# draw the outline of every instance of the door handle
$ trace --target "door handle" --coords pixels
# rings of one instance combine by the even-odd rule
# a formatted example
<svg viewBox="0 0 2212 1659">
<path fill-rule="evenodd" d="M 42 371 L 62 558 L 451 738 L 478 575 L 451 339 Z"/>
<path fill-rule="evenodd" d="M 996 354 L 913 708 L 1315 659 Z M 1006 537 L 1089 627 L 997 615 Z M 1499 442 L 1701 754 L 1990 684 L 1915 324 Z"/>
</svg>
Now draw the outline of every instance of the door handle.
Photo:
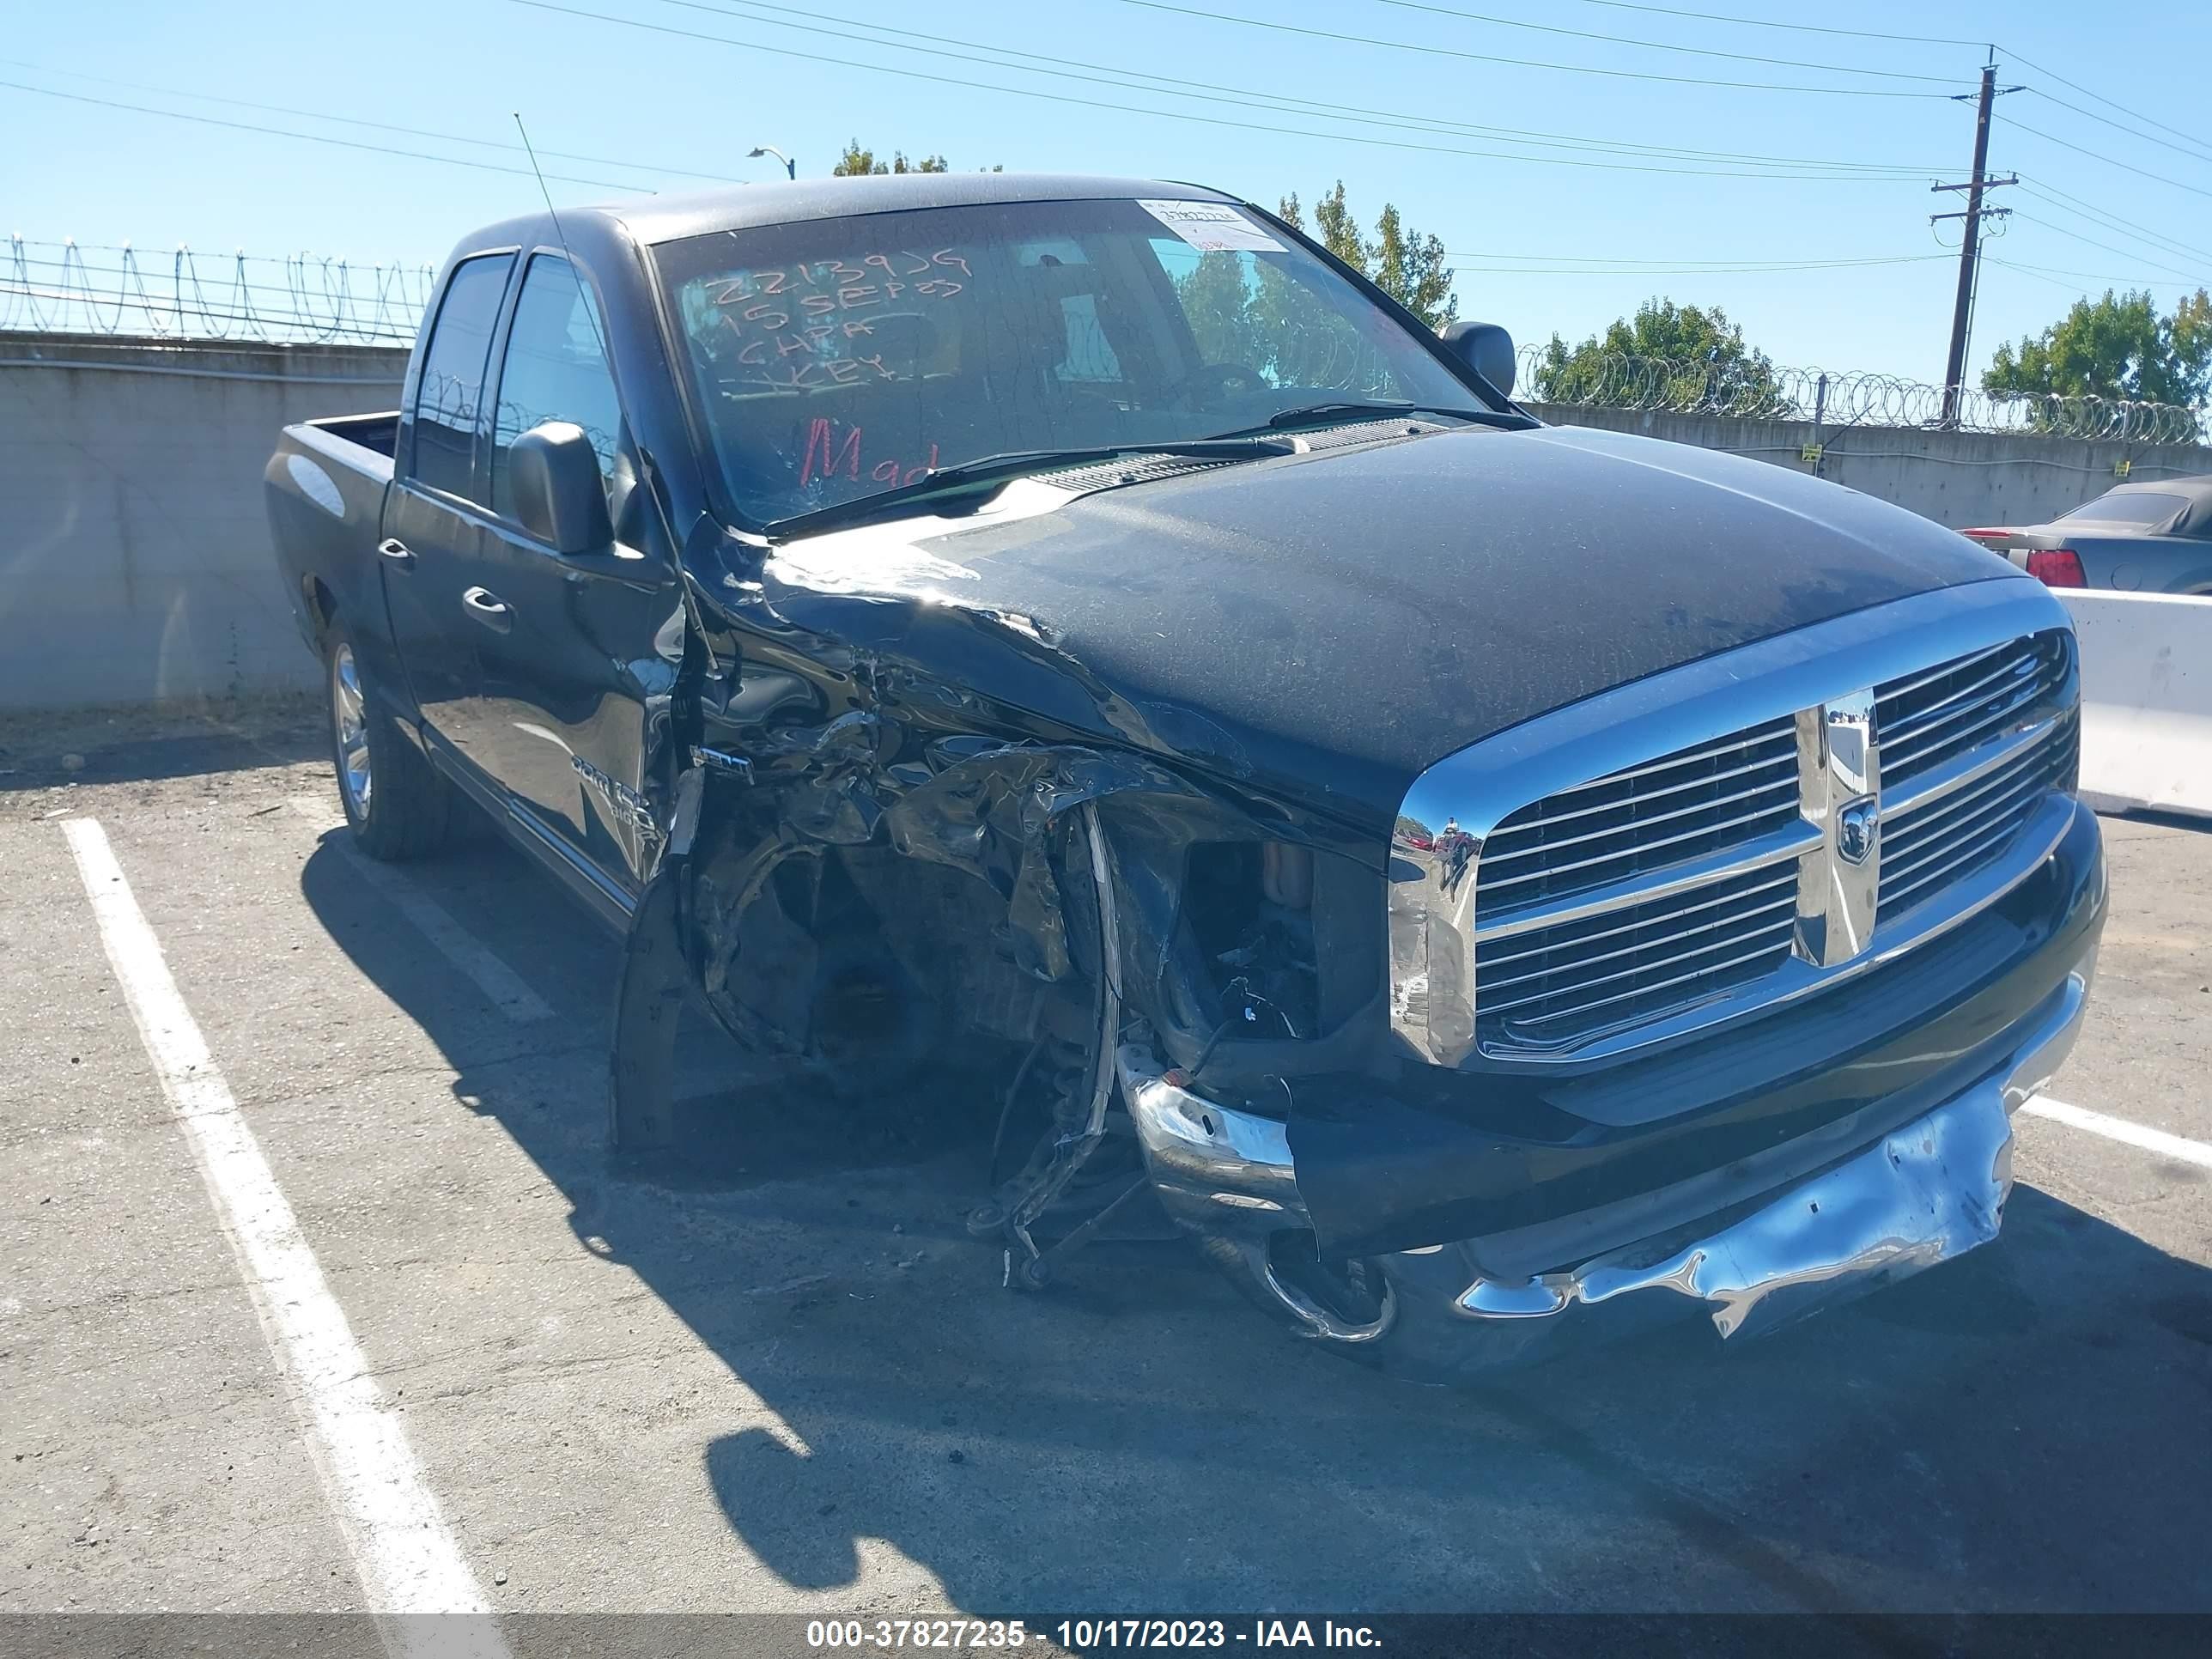
<svg viewBox="0 0 2212 1659">
<path fill-rule="evenodd" d="M 512 616 L 510 606 L 482 586 L 471 586 L 465 590 L 461 597 L 463 604 L 474 619 L 497 631 L 505 632 L 511 627 Z"/>
<path fill-rule="evenodd" d="M 390 562 L 403 568 L 410 568 L 416 563 L 416 556 L 404 544 L 396 538 L 387 538 L 378 543 L 377 552 Z"/>
</svg>

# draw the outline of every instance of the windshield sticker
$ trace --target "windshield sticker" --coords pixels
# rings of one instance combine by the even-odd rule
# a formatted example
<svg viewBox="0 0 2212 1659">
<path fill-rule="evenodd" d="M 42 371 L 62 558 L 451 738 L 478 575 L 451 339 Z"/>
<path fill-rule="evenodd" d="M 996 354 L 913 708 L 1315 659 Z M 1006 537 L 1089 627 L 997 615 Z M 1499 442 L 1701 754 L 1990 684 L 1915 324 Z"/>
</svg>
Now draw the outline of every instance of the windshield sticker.
<svg viewBox="0 0 2212 1659">
<path fill-rule="evenodd" d="M 1137 204 L 1191 246 L 1206 252 L 1283 252 L 1284 246 L 1237 210 L 1225 204 L 1186 201 L 1140 199 Z"/>
</svg>

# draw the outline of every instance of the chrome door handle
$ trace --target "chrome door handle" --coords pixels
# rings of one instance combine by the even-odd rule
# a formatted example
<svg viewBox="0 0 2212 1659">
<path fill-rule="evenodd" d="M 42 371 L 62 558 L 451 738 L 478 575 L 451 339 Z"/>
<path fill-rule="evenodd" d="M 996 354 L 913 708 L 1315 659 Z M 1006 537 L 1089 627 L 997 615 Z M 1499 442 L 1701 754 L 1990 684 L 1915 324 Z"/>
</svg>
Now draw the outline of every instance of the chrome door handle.
<svg viewBox="0 0 2212 1659">
<path fill-rule="evenodd" d="M 461 597 L 463 604 L 474 620 L 496 631 L 504 632 L 512 627 L 512 615 L 509 605 L 481 586 L 471 586 L 465 590 Z"/>
<path fill-rule="evenodd" d="M 386 559 L 403 568 L 414 566 L 416 556 L 404 544 L 396 538 L 386 538 L 378 543 L 377 552 Z"/>
</svg>

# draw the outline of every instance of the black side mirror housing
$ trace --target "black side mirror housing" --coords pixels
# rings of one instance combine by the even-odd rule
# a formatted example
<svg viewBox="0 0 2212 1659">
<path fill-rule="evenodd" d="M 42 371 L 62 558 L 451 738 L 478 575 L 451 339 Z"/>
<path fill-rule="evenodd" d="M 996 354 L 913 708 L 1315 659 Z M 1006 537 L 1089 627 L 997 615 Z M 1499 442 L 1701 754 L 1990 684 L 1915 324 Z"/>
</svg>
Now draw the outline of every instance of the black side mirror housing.
<svg viewBox="0 0 2212 1659">
<path fill-rule="evenodd" d="M 1510 333 L 1498 325 L 1461 319 L 1447 325 L 1441 332 L 1442 340 L 1456 356 L 1504 395 L 1511 397 L 1517 372 L 1516 349 Z"/>
<path fill-rule="evenodd" d="M 606 491 L 596 454 L 584 429 L 571 422 L 554 421 L 534 427 L 513 441 L 507 456 L 508 482 L 515 516 L 526 532 L 565 556 L 606 551 L 614 541 Z"/>
</svg>

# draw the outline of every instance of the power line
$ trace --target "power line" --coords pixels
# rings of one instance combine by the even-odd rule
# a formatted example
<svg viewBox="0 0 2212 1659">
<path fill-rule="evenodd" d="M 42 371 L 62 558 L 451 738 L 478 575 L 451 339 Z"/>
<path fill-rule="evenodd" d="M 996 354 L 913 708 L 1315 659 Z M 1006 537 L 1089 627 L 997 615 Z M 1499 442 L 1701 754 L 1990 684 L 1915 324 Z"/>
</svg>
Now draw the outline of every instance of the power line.
<svg viewBox="0 0 2212 1659">
<path fill-rule="evenodd" d="M 1150 108 L 861 62 L 847 56 L 836 57 L 574 9 L 544 0 L 507 0 L 510 3 L 598 22 L 719 44 L 853 70 L 1027 98 L 1054 104 L 1107 110 L 1124 117 L 1133 114 L 1225 128 L 1408 151 L 1511 161 L 1528 164 L 1642 173 L 1802 181 L 1892 182 L 1881 174 L 1799 173 L 1654 166 L 1581 160 L 1434 144 L 1246 121 L 1180 111 Z"/>
<path fill-rule="evenodd" d="M 1624 10 L 1754 27 L 1924 45 L 1972 46 L 1984 43 L 1956 38 L 1929 37 L 1777 21 L 1636 3 L 1632 0 L 1580 0 L 1581 3 Z M 2035 62 L 2004 43 L 1989 43 L 1991 50 L 2057 83 L 2196 148 L 2195 159 L 2212 159 L 2212 143 L 2151 117 L 2133 107 L 2108 98 Z M 2166 143 L 2057 98 L 2038 88 L 2027 89 L 2059 106 L 2154 143 Z"/>
<path fill-rule="evenodd" d="M 2136 240 L 2157 251 L 2186 258 L 2212 260 L 2212 251 L 2179 241 L 2061 190 L 2031 179 L 2024 179 L 2020 188 L 2059 210 Z"/>
<path fill-rule="evenodd" d="M 2038 64 L 2008 48 L 2005 55 L 2027 68 L 2097 101 L 2174 136 L 2201 145 L 2204 141 L 2105 97 L 2083 86 Z"/>
<path fill-rule="evenodd" d="M 1796 269 L 1815 265 L 1901 262 L 1916 259 L 1948 258 L 1948 253 L 1882 256 L 1850 255 L 1774 259 L 1761 259 L 1747 256 L 1695 259 L 1686 258 L 1661 261 L 1672 268 L 1692 269 L 1703 264 L 1741 269 L 1768 265 Z M 1503 250 L 1485 250 L 1476 252 L 1447 252 L 1447 259 L 1504 259 L 1543 261 L 1568 266 L 1644 266 L 1654 263 L 1654 256 L 1584 256 L 1508 252 Z"/>
<path fill-rule="evenodd" d="M 1276 112 L 1360 121 L 1403 130 L 1471 135 L 1537 147 L 1594 150 L 1606 153 L 1741 164 L 1748 167 L 1799 167 L 1908 177 L 1928 173 L 1926 167 L 1712 151 L 1470 124 L 1406 113 L 1272 94 L 1255 89 L 1026 52 L 985 43 L 873 24 L 848 23 L 872 34 L 893 37 L 893 40 L 866 42 L 963 62 L 1178 97 L 1191 95 L 1172 90 L 1180 87 L 1209 94 L 1234 94 L 1229 101 Z M 818 39 L 823 32 L 817 13 L 751 0 L 735 0 L 735 6 L 705 3 L 705 0 L 661 0 L 664 4 L 802 31 Z M 962 46 L 995 55 L 986 58 L 945 48 Z M 1048 67 L 998 62 L 999 58 L 1025 59 Z"/>
<path fill-rule="evenodd" d="M 520 145 L 492 140 L 341 115 L 128 81 L 71 70 L 59 70 L 23 60 L 0 58 L 0 62 L 21 68 L 94 83 L 283 115 L 293 116 L 522 155 Z M 565 160 L 646 170 L 672 176 L 693 178 L 723 183 L 743 182 L 730 177 L 620 158 L 550 150 L 542 153 Z"/>
<path fill-rule="evenodd" d="M 1638 48 L 1802 70 L 1914 81 L 1948 85 L 1956 85 L 1956 76 L 1938 76 L 1783 58 L 1681 45 L 1638 40 L 1474 13 L 1419 0 L 1376 0 L 1376 3 L 1470 21 Z"/>
<path fill-rule="evenodd" d="M 2035 224 L 2089 246 L 2116 253 L 2124 258 L 2136 259 L 2156 269 L 2193 282 L 2202 280 L 2192 273 L 2144 258 L 2140 254 L 2102 242 L 2021 211 L 2016 211 L 2014 216 L 2026 222 Z"/>
<path fill-rule="evenodd" d="M 1986 44 L 1981 41 L 1943 37 L 1923 37 L 1906 34 L 1778 21 L 1635 3 L 1631 0 L 1581 0 L 1582 3 L 1625 10 L 1745 27 L 1914 44 L 1978 47 Z"/>
<path fill-rule="evenodd" d="M 2061 139 L 2031 124 L 2013 121 L 1998 116 L 1999 121 L 2092 159 L 2199 196 L 2212 198 L 2212 191 L 2153 173 Z"/>
<path fill-rule="evenodd" d="M 2029 266 L 2000 258 L 1994 254 L 1984 253 L 1985 262 L 2081 295 L 2088 292 L 2077 282 L 2070 282 L 2045 273 L 2051 268 Z M 2174 283 L 2157 279 L 2092 276 L 2091 280 L 2108 283 L 2140 283 L 2144 286 L 2173 286 L 2186 289 L 2191 286 L 2187 283 Z M 2090 276 L 2087 273 L 2075 273 L 2079 276 Z"/>
<path fill-rule="evenodd" d="M 0 88 L 92 106 L 159 116 L 204 125 L 273 136 L 516 176 L 532 177 L 528 170 L 312 133 L 301 132 L 167 110 L 2 80 Z M 548 175 L 565 182 L 653 194 L 645 187 L 624 182 L 561 175 Z"/>
<path fill-rule="evenodd" d="M 2192 285 L 2187 281 L 2164 280 L 2107 273 L 2099 273 L 2025 264 L 2003 258 L 1985 250 L 1983 256 L 1987 260 L 2024 273 L 2075 277 L 2108 283 L 2123 283 L 2144 286 L 2162 286 L 2186 289 Z"/>
<path fill-rule="evenodd" d="M 1984 256 L 1989 263 L 2069 292 L 2082 293 L 2078 284 L 2043 274 L 2035 269 L 2018 264 L 1991 254 Z"/>
<path fill-rule="evenodd" d="M 2212 152 L 2157 136 L 2123 124 L 2031 86 L 2024 89 L 2055 106 L 2146 142 L 2167 149 L 2193 161 L 2212 162 Z"/>
<path fill-rule="evenodd" d="M 1662 275 L 1691 276 L 1729 274 L 1766 275 L 1902 264 L 1948 259 L 1947 253 L 1792 262 L 1759 262 L 1731 264 L 1720 263 L 1680 265 L 1655 264 L 1486 265 L 1468 263 L 1475 258 L 1512 258 L 1509 254 L 1447 255 L 1447 263 L 1454 271 L 1487 274 L 1612 276 Z"/>
<path fill-rule="evenodd" d="M 1841 88 L 1732 81 L 1529 60 L 1341 33 L 1165 3 L 1165 0 L 1121 0 L 1121 3 L 1238 26 L 1431 56 L 1608 77 L 1726 88 L 1881 98 L 1939 99 L 1948 95 L 1941 93 L 1855 88 Z"/>
</svg>

